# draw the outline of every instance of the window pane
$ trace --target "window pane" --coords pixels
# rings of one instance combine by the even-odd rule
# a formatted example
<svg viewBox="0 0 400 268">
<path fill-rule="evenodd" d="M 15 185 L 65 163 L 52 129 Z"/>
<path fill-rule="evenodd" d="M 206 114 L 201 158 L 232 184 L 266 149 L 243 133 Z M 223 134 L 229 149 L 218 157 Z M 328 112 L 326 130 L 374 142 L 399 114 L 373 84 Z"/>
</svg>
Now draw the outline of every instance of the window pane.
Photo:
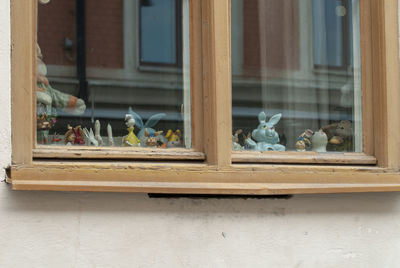
<svg viewBox="0 0 400 268">
<path fill-rule="evenodd" d="M 142 0 L 140 8 L 140 38 L 141 52 L 140 59 L 142 63 L 153 64 L 169 64 L 174 65 L 178 63 L 177 58 L 177 34 L 176 30 L 177 24 L 177 14 L 176 12 L 178 1 L 174 0 L 150 0 L 144 1 Z"/>
<path fill-rule="evenodd" d="M 233 120 L 234 150 L 275 151 L 362 152 L 362 145 L 360 51 L 359 6 L 358 0 L 284 0 L 280 1 L 270 0 L 232 0 L 232 62 Z"/>
<path fill-rule="evenodd" d="M 51 1 L 47 4 L 39 4 L 38 13 L 38 57 L 37 104 L 37 143 L 47 145 L 114 146 L 172 148 L 179 147 L 191 148 L 190 121 L 190 104 L 189 11 L 189 0 L 110 1 L 102 0 L 73 1 L 67 0 Z M 141 67 L 143 61 L 157 64 Z"/>
</svg>

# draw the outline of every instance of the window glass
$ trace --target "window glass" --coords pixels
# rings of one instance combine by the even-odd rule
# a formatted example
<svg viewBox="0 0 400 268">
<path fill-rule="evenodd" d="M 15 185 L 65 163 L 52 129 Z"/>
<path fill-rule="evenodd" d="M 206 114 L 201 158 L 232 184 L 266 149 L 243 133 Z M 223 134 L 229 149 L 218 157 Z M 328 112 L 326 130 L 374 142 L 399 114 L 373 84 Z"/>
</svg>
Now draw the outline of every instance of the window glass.
<svg viewBox="0 0 400 268">
<path fill-rule="evenodd" d="M 115 0 L 111 1 L 101 0 L 72 1 L 67 0 L 40 1 L 38 9 L 37 109 L 37 143 L 45 145 L 144 147 L 161 148 L 191 147 L 190 122 L 190 70 L 188 0 L 135 0 L 129 1 Z M 139 68 L 143 62 L 161 65 L 143 69 Z"/>
<path fill-rule="evenodd" d="M 173 0 L 142 0 L 140 3 L 140 60 L 142 64 L 155 64 L 178 65 L 179 61 L 178 57 L 180 46 L 178 46 L 180 34 L 181 34 L 180 28 L 178 28 L 180 17 L 180 13 L 176 11 L 181 7 L 179 5 L 181 1 Z M 160 44 L 164 44 L 161 47 Z"/>
<path fill-rule="evenodd" d="M 336 68 L 347 69 L 352 63 L 352 35 L 352 5 L 350 0 L 312 0 L 313 16 L 313 47 L 314 65 L 323 68 Z"/>
<path fill-rule="evenodd" d="M 359 6 L 358 0 L 285 0 L 281 1 L 269 0 L 232 0 L 232 36 L 233 150 L 282 151 L 351 152 L 362 152 L 362 145 L 360 51 Z"/>
</svg>

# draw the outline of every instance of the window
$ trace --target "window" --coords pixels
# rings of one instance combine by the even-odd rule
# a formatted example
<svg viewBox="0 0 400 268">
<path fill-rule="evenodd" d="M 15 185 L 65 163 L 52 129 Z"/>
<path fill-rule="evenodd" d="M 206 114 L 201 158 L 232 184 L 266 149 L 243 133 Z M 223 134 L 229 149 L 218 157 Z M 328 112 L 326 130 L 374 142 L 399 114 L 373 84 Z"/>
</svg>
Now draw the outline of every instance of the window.
<svg viewBox="0 0 400 268">
<path fill-rule="evenodd" d="M 182 35 L 181 25 L 182 19 L 182 4 L 181 0 L 150 0 L 145 1 L 140 1 L 140 56 L 140 63 L 146 65 L 182 66 L 181 50 L 182 51 L 181 45 Z"/>
<path fill-rule="evenodd" d="M 232 26 L 243 35 L 243 43 L 232 42 L 232 70 L 232 82 L 233 130 L 235 137 L 234 150 L 248 153 L 269 151 L 326 152 L 348 152 L 363 153 L 362 90 L 360 60 L 360 27 L 358 11 L 359 7 L 358 1 L 325 1 L 319 0 L 309 1 L 268 1 L 248 0 L 243 2 L 239 0 L 232 0 Z M 324 72 L 315 72 L 315 61 L 329 69 Z M 259 161 L 263 158 L 268 161 L 269 155 L 252 154 Z M 352 69 L 347 65 L 348 61 L 356 63 Z M 344 53 L 351 47 L 354 53 Z M 351 27 L 355 31 L 341 31 Z M 339 67 L 345 68 L 342 72 L 338 72 Z M 355 159 L 347 163 L 355 163 Z M 313 10 L 308 8 L 311 3 Z"/>
<path fill-rule="evenodd" d="M 329 68 L 346 70 L 352 66 L 353 60 L 353 44 L 354 36 L 356 36 L 356 40 L 358 40 L 359 26 L 358 19 L 353 20 L 353 12 L 355 12 L 355 17 L 359 17 L 358 10 L 359 1 L 351 1 L 347 0 L 331 1 L 328 0 L 324 1 L 316 0 L 312 2 L 313 32 L 313 52 L 314 65 L 318 68 Z M 354 10 L 353 6 L 357 7 Z M 353 27 L 355 30 L 353 33 Z"/>
<path fill-rule="evenodd" d="M 119 147 L 124 146 L 145 147 L 151 135 L 160 147 L 191 147 L 190 126 L 190 79 L 189 32 L 186 27 L 182 38 L 182 20 L 187 18 L 183 13 L 188 14 L 188 0 L 171 1 L 84 1 L 72 2 L 68 0 L 60 0 L 38 5 L 38 35 L 37 60 L 38 64 L 37 117 L 37 143 L 41 145 L 90 144 Z M 159 72 L 164 68 L 141 70 L 142 65 L 153 66 L 174 66 L 181 71 L 165 73 Z M 125 129 L 131 124 L 129 134 Z M 133 53 L 136 47 L 140 54 Z"/>
<path fill-rule="evenodd" d="M 356 33 L 352 33 L 353 52 L 347 54 L 346 59 L 352 61 L 353 67 L 343 73 L 327 68 L 326 72 L 315 72 L 314 66 L 312 1 L 234 0 L 190 0 L 182 5 L 182 47 L 182 75 L 178 74 L 180 78 L 180 103 L 184 103 L 182 124 L 188 126 L 183 131 L 192 146 L 171 148 L 104 146 L 59 146 L 37 144 L 36 75 L 36 4 L 12 0 L 12 31 L 13 161 L 9 181 L 16 190 L 69 190 L 179 193 L 280 194 L 379 191 L 400 191 L 400 142 L 396 134 L 400 127 L 398 101 L 400 97 L 398 75 L 398 41 L 398 2 L 393 0 L 352 1 L 353 9 L 360 13 L 348 20 L 356 29 L 359 21 L 359 41 Z M 309 124 L 315 132 L 322 126 L 337 123 L 338 119 L 352 120 L 351 145 L 348 149 L 328 150 L 324 153 L 307 149 L 298 151 L 295 142 Z M 280 136 L 278 142 L 256 140 L 257 134 L 249 136 L 256 144 L 260 143 L 285 146 L 285 151 L 273 150 L 234 150 L 232 133 L 241 128 L 246 134 L 257 128 L 258 124 L 282 110 L 281 125 L 276 124 L 275 132 Z M 112 85 L 109 90 L 118 97 L 125 96 L 111 91 L 124 85 L 137 86 L 137 81 L 120 81 L 125 72 L 113 71 L 111 79 L 106 76 L 111 72 L 105 68 L 88 68 L 89 104 L 87 108 L 96 111 L 108 108 L 99 101 L 101 89 L 95 89 Z M 326 103 L 312 101 L 301 106 L 299 91 L 307 95 L 324 90 Z M 335 93 L 348 83 L 352 86 L 348 89 L 352 97 L 347 106 L 340 102 L 340 96 Z M 144 74 L 150 83 L 161 75 L 156 71 Z M 158 98 L 153 94 L 149 105 L 143 105 L 143 109 L 148 109 L 154 100 L 166 101 L 169 95 Z M 121 99 L 115 105 L 125 112 L 130 107 L 121 105 L 125 100 Z M 117 116 L 123 125 L 124 117 L 122 113 Z M 161 80 L 157 85 L 167 85 L 167 80 Z M 88 127 L 94 123 L 83 117 Z M 63 81 L 55 76 L 51 83 Z M 285 133 L 287 144 L 280 144 L 284 139 Z M 112 108 L 104 116 L 111 115 Z M 295 128 L 290 121 L 299 124 Z"/>
</svg>

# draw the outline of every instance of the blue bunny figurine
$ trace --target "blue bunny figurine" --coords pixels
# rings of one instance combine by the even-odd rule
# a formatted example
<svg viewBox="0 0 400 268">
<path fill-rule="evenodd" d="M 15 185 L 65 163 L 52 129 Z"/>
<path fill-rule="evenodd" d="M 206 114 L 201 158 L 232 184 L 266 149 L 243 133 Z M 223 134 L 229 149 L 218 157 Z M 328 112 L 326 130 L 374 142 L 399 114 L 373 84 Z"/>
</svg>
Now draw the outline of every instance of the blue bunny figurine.
<svg viewBox="0 0 400 268">
<path fill-rule="evenodd" d="M 151 136 L 155 134 L 156 130 L 151 127 L 153 127 L 164 117 L 167 115 L 165 113 L 161 113 L 153 115 L 147 120 L 145 124 L 143 123 L 142 119 L 138 114 L 133 111 L 132 107 L 129 107 L 129 109 L 128 113 L 131 114 L 135 121 L 135 126 L 137 126 L 140 130 L 137 136 L 141 141 L 146 138 L 145 135 L 145 130 L 147 129 L 149 135 Z"/>
<path fill-rule="evenodd" d="M 259 124 L 257 128 L 252 131 L 252 137 L 255 139 L 253 140 L 250 138 L 246 140 L 246 148 L 253 150 L 262 151 L 270 151 L 268 150 L 277 151 L 285 151 L 285 146 L 279 144 L 279 136 L 275 129 L 275 125 L 280 121 L 282 114 L 277 114 L 271 117 L 267 123 L 266 120 L 266 115 L 262 110 L 258 116 Z"/>
</svg>

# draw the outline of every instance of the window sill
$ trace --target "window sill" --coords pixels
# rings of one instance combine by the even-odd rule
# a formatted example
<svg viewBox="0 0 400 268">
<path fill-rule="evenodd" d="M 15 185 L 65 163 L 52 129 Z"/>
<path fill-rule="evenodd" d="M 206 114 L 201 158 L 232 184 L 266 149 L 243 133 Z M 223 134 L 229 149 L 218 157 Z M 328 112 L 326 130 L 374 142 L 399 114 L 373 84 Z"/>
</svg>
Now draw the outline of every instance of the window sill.
<svg viewBox="0 0 400 268">
<path fill-rule="evenodd" d="M 183 73 L 182 68 L 180 68 L 172 66 L 160 66 L 155 64 L 153 65 L 148 65 L 142 64 L 137 67 L 139 71 L 146 72 L 151 72 L 166 73 L 177 74 L 181 74 Z"/>
<path fill-rule="evenodd" d="M 174 148 L 167 148 L 163 149 L 138 147 L 137 148 L 127 147 L 88 147 L 60 146 L 38 146 L 38 148 L 33 149 L 33 156 L 36 160 L 37 158 L 48 159 L 136 159 L 169 160 L 205 160 L 205 153 L 196 151 L 194 149 Z"/>
<path fill-rule="evenodd" d="M 163 163 L 137 162 L 133 163 L 123 162 L 82 162 L 66 161 L 60 162 L 34 161 L 32 165 L 15 165 L 11 167 L 10 175 L 8 181 L 15 190 L 95 191 L 122 192 L 170 193 L 227 194 L 248 194 L 259 195 L 329 193 L 364 192 L 400 191 L 400 173 L 397 171 L 374 167 L 360 166 L 326 166 L 304 165 L 261 165 L 233 164 L 229 168 L 221 169 L 200 163 Z"/>
<path fill-rule="evenodd" d="M 232 151 L 232 162 L 237 163 L 275 163 L 296 164 L 294 163 L 303 164 L 328 164 L 351 165 L 376 165 L 377 161 L 375 157 L 367 155 L 363 153 L 350 153 L 330 152 L 324 153 L 310 152 L 301 152 L 301 153 L 292 151 L 280 152 L 272 152 L 264 151 L 266 152 L 246 151 Z"/>
</svg>

